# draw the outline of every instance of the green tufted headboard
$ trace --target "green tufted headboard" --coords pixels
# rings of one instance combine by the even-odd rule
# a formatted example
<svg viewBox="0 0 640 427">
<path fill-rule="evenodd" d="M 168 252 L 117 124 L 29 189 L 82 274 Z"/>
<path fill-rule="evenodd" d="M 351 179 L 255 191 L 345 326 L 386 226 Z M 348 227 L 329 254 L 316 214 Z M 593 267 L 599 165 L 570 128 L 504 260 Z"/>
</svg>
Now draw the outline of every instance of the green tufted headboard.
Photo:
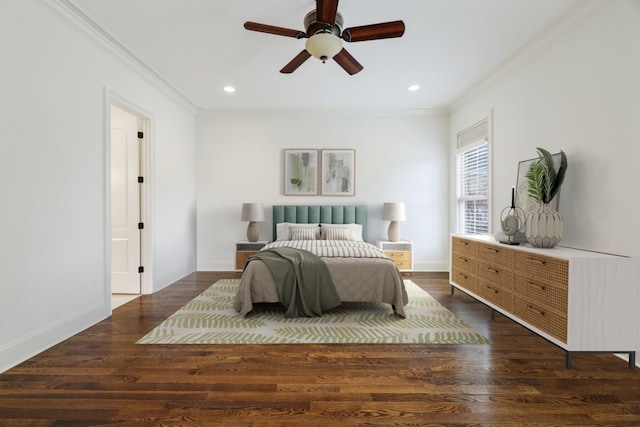
<svg viewBox="0 0 640 427">
<path fill-rule="evenodd" d="M 367 206 L 333 206 L 329 205 L 325 206 L 291 205 L 273 205 L 273 241 L 276 237 L 276 224 L 284 222 L 310 224 L 318 224 L 322 223 L 337 224 L 345 224 L 354 223 L 362 225 L 362 236 L 365 241 L 367 240 Z"/>
</svg>

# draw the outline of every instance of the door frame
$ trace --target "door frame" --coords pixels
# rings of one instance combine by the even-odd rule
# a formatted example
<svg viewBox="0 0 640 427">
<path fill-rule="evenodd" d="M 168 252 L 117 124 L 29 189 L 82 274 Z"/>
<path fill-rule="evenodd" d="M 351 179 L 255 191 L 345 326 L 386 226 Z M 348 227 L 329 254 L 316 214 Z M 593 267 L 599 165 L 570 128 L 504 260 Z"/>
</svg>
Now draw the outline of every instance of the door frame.
<svg viewBox="0 0 640 427">
<path fill-rule="evenodd" d="M 104 157 L 105 165 L 104 176 L 105 196 L 104 200 L 105 206 L 105 281 L 104 298 L 107 314 L 111 315 L 111 269 L 112 265 L 111 254 L 111 106 L 113 105 L 134 115 L 140 120 L 142 132 L 144 132 L 144 142 L 140 160 L 141 167 L 140 175 L 144 177 L 144 184 L 141 188 L 140 195 L 141 206 L 140 211 L 140 221 L 145 225 L 140 237 L 140 261 L 145 270 L 141 275 L 140 286 L 141 294 L 149 294 L 153 292 L 153 270 L 152 219 L 151 208 L 152 204 L 153 172 L 152 154 L 153 148 L 153 119 L 152 115 L 132 102 L 105 87 L 104 124 Z"/>
</svg>

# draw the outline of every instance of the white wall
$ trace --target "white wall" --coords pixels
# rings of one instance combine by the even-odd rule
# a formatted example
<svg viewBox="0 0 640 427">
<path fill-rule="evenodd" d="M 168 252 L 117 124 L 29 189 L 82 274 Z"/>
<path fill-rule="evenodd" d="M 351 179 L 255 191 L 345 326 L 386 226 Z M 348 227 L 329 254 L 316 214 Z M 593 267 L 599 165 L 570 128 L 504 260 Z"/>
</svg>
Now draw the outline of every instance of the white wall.
<svg viewBox="0 0 640 427">
<path fill-rule="evenodd" d="M 261 238 L 272 239 L 271 206 L 275 204 L 361 204 L 369 206 L 368 240 L 386 239 L 387 222 L 381 220 L 383 202 L 404 201 L 407 207 L 407 221 L 401 223 L 402 237 L 415 242 L 415 267 L 419 270 L 445 271 L 448 267 L 448 207 L 448 115 L 441 111 L 397 111 L 308 110 L 304 111 L 284 110 L 257 111 L 225 110 L 202 112 L 196 119 L 198 227 L 198 270 L 232 270 L 235 266 L 235 242 L 246 239 L 247 222 L 240 222 L 241 203 L 246 202 L 259 202 L 265 205 L 266 222 L 260 223 Z M 283 152 L 284 148 L 352 148 L 356 150 L 356 197 L 283 196 Z"/>
<path fill-rule="evenodd" d="M 125 60 L 116 56 L 59 15 L 59 5 L 49 11 L 47 2 L 11 0 L 2 2 L 0 13 L 0 50 L 3 56 L 0 71 L 0 182 L 2 207 L 0 233 L 2 237 L 0 279 L 0 372 L 110 315 L 110 304 L 105 292 L 108 288 L 106 195 L 105 142 L 106 92 L 116 94 L 150 113 L 153 125 L 151 132 L 153 163 L 151 238 L 155 257 L 153 289 L 157 290 L 195 270 L 195 237 L 194 110 L 171 96 Z"/>
<path fill-rule="evenodd" d="M 505 76 L 455 107 L 451 115 L 450 140 L 453 154 L 455 150 L 455 133 L 493 110 L 493 209 L 492 222 L 494 231 L 499 230 L 499 213 L 510 201 L 510 190 L 515 183 L 518 161 L 536 157 L 536 147 L 543 147 L 552 152 L 565 151 L 568 157 L 568 171 L 561 191 L 560 210 L 564 218 L 564 237 L 560 244 L 601 251 L 639 256 L 640 230 L 633 225 L 640 209 L 640 197 L 638 193 L 638 159 L 640 155 L 640 47 L 640 2 L 632 0 L 607 1 L 591 16 L 552 43 L 543 51 Z M 453 232 L 455 225 L 452 215 L 451 226 Z"/>
</svg>

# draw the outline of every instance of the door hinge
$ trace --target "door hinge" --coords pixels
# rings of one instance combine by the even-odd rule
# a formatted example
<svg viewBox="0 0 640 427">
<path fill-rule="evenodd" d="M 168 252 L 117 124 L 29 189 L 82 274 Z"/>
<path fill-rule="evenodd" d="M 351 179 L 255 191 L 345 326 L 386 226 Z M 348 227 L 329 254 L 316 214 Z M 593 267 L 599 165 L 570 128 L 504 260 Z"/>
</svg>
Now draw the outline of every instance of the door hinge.
<svg viewBox="0 0 640 427">
<path fill-rule="evenodd" d="M 138 224 L 138 229 L 140 230 L 144 229 L 144 223 L 140 222 Z"/>
<path fill-rule="evenodd" d="M 144 177 L 140 176 L 138 178 L 138 183 L 144 183 Z"/>
<path fill-rule="evenodd" d="M 142 139 L 144 137 L 144 133 L 140 131 L 136 134 L 138 135 L 138 139 Z"/>
<path fill-rule="evenodd" d="M 144 273 L 144 268 L 143 266 L 139 266 L 138 271 L 138 273 Z"/>
</svg>

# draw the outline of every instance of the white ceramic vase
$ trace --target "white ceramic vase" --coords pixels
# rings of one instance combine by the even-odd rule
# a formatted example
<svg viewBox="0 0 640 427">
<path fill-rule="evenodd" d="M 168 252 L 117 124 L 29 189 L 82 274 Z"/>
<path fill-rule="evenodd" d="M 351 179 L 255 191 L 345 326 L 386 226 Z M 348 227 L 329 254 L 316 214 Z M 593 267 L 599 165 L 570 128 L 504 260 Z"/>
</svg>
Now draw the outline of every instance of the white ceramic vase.
<svg viewBox="0 0 640 427">
<path fill-rule="evenodd" d="M 526 224 L 525 235 L 528 241 L 532 246 L 540 248 L 552 248 L 560 242 L 563 234 L 563 220 L 561 214 L 547 204 L 539 204 L 537 208 L 529 212 L 526 217 Z"/>
</svg>

